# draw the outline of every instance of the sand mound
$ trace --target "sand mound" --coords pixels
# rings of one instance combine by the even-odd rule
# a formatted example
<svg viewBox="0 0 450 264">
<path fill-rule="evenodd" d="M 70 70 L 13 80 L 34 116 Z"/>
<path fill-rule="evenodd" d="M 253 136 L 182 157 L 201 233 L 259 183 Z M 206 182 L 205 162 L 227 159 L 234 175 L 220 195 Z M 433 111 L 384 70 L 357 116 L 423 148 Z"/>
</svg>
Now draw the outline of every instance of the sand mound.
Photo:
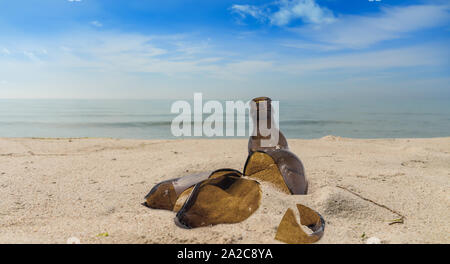
<svg viewBox="0 0 450 264">
<path fill-rule="evenodd" d="M 323 214 L 323 216 L 334 218 L 361 220 L 366 219 L 372 219 L 378 221 L 387 221 L 396 218 L 397 216 L 388 210 L 361 198 L 354 194 L 338 187 L 332 187 L 323 187 L 310 197 L 315 201 L 316 209 Z"/>
<path fill-rule="evenodd" d="M 361 219 L 369 217 L 372 213 L 370 204 L 354 195 L 336 187 L 326 187 L 319 190 L 320 195 L 317 200 L 318 208 L 325 215 L 331 215 L 336 217 L 347 218 L 356 218 Z"/>
</svg>

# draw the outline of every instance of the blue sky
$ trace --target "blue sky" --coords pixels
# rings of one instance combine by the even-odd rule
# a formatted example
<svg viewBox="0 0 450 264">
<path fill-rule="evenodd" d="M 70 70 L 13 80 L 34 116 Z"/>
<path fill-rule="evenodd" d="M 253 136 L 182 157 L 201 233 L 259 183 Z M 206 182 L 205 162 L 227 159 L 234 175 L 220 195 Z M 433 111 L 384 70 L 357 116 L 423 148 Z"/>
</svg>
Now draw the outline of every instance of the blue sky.
<svg viewBox="0 0 450 264">
<path fill-rule="evenodd" d="M 205 98 L 247 98 L 264 95 L 276 98 L 325 98 L 354 97 L 383 98 L 387 97 L 450 98 L 450 4 L 446 1 L 358 0 L 354 1 L 334 0 L 213 1 L 175 0 L 158 1 L 118 0 L 20 0 L 12 1 L 0 0 L 0 98 L 192 98 L 193 92 L 203 92 Z"/>
</svg>

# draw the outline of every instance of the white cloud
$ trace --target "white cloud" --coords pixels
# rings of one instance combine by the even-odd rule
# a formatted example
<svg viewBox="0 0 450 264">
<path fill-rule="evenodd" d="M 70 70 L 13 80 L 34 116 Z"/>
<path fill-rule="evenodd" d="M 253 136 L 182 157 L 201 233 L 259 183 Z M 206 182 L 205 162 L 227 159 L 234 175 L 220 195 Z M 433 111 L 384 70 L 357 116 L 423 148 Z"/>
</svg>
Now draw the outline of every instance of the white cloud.
<svg viewBox="0 0 450 264">
<path fill-rule="evenodd" d="M 287 72 L 300 74 L 300 73 L 324 71 L 337 70 L 347 70 L 349 69 L 354 71 L 387 70 L 395 68 L 438 66 L 445 65 L 450 57 L 450 53 L 445 47 L 445 45 L 426 45 L 376 51 L 362 52 L 353 53 L 298 60 L 290 63 L 286 62 L 278 70 Z"/>
<path fill-rule="evenodd" d="M 281 0 L 270 4 L 276 7 L 275 11 L 267 6 L 235 5 L 231 7 L 233 13 L 237 13 L 241 18 L 252 17 L 262 22 L 267 22 L 277 26 L 283 26 L 288 27 L 291 22 L 299 18 L 307 24 L 297 28 L 290 28 L 290 30 L 300 33 L 304 40 L 301 42 L 293 41 L 282 43 L 285 46 L 328 51 L 350 48 L 354 49 L 365 48 L 383 41 L 408 37 L 409 33 L 440 26 L 448 26 L 450 19 L 450 4 L 430 4 L 390 7 L 382 7 L 380 12 L 372 14 L 358 15 L 342 15 L 336 16 L 328 9 L 320 6 L 313 0 Z"/>
<path fill-rule="evenodd" d="M 244 5 L 238 5 L 236 4 L 231 7 L 232 12 L 239 14 L 242 19 L 250 16 L 262 21 L 268 20 L 271 24 L 279 26 L 285 26 L 295 20 L 300 19 L 306 23 L 319 24 L 335 22 L 335 18 L 332 12 L 326 8 L 320 6 L 313 0 L 282 0 L 269 4 L 275 7 L 278 11 L 272 12 L 270 8 L 266 8 L 262 6 Z"/>
<path fill-rule="evenodd" d="M 267 16 L 267 15 L 262 8 L 250 5 L 240 5 L 236 4 L 231 6 L 231 11 L 237 14 L 242 18 L 246 18 L 248 16 L 255 17 L 253 18 L 264 20 Z"/>
<path fill-rule="evenodd" d="M 6 55 L 10 55 L 12 53 L 6 48 L 2 48 L 1 53 Z"/>
<path fill-rule="evenodd" d="M 71 43 L 72 47 L 69 47 L 69 50 L 77 51 L 83 51 L 83 53 L 87 53 L 92 56 L 102 56 L 107 57 L 111 55 L 130 55 L 128 56 L 138 55 L 142 57 L 152 57 L 165 54 L 167 50 L 159 48 L 152 44 L 154 42 L 151 36 L 147 36 L 139 34 L 111 34 L 107 33 L 94 36 L 91 36 L 91 40 L 75 43 Z M 126 41 L 122 40 L 126 39 Z"/>
<path fill-rule="evenodd" d="M 271 15 L 270 18 L 271 23 L 278 26 L 283 26 L 288 24 L 292 21 L 296 19 L 302 19 L 303 22 L 316 24 L 331 23 L 335 21 L 335 17 L 331 11 L 325 8 L 321 7 L 313 0 L 283 0 L 281 2 L 279 10 Z"/>
<path fill-rule="evenodd" d="M 23 51 L 23 55 L 29 59 L 33 61 L 39 61 L 39 59 L 33 52 L 27 51 Z"/>
<path fill-rule="evenodd" d="M 254 52 L 244 45 L 241 49 L 223 48 L 229 44 L 207 39 L 197 39 L 193 35 L 177 36 L 159 36 L 139 34 L 128 34 L 93 30 L 88 32 L 72 33 L 56 38 L 47 38 L 41 42 L 25 39 L 15 40 L 22 45 L 13 49 L 25 51 L 25 53 L 14 52 L 12 56 L 5 56 L 0 61 L 0 79 L 8 77 L 10 92 L 17 86 L 19 91 L 29 91 L 37 89 L 34 93 L 38 95 L 68 97 L 75 95 L 79 96 L 108 97 L 116 92 L 118 97 L 132 95 L 138 97 L 146 91 L 152 96 L 159 96 L 162 90 L 168 89 L 164 95 L 178 93 L 183 86 L 182 93 L 189 95 L 190 91 L 201 89 L 213 93 L 221 90 L 226 97 L 232 89 L 236 94 L 251 93 L 255 90 L 247 91 L 245 87 L 266 87 L 275 93 L 275 87 L 288 86 L 295 90 L 298 85 L 320 87 L 325 81 L 332 83 L 341 77 L 350 79 L 357 75 L 369 78 L 364 84 L 370 83 L 375 77 L 371 74 L 388 72 L 392 69 L 412 69 L 430 69 L 441 66 L 450 58 L 448 49 L 443 45 L 435 45 L 368 52 L 346 52 L 340 55 L 300 53 L 296 51 L 285 54 L 282 49 L 269 53 Z M 3 89 L 0 95 L 9 96 Z M 45 48 L 49 54 L 40 53 Z M 264 47 L 272 43 L 263 43 Z M 25 55 L 30 59 L 24 60 Z"/>
<path fill-rule="evenodd" d="M 450 21 L 449 6 L 441 5 L 416 5 L 418 6 L 395 7 L 383 8 L 381 12 L 375 15 L 367 16 L 342 16 L 333 23 L 328 24 L 304 26 L 294 30 L 299 32 L 302 36 L 306 36 L 322 44 L 332 45 L 329 49 L 356 48 L 364 48 L 383 41 L 401 38 L 408 36 L 408 33 L 444 25 Z"/>
<path fill-rule="evenodd" d="M 82 0 L 66 0 L 69 2 L 82 2 Z"/>
<path fill-rule="evenodd" d="M 295 40 L 290 40 L 292 41 L 285 41 L 281 43 L 281 45 L 286 47 L 302 49 L 309 50 L 329 51 L 333 51 L 341 48 L 331 44 L 312 43 L 308 42 Z"/>
<path fill-rule="evenodd" d="M 91 23 L 90 24 L 96 27 L 101 27 L 104 25 L 98 21 L 91 21 Z"/>
<path fill-rule="evenodd" d="M 205 74 L 213 78 L 232 79 L 264 73 L 279 73 L 297 75 L 302 73 L 351 69 L 364 70 L 380 70 L 403 67 L 418 67 L 439 66 L 449 59 L 449 52 L 445 53 L 446 48 L 441 45 L 432 45 L 417 47 L 409 47 L 369 52 L 355 52 L 336 55 L 326 55 L 307 58 L 294 56 L 283 56 L 279 53 L 255 57 L 251 53 L 247 56 L 241 53 L 231 55 L 224 50 L 222 54 L 212 45 L 208 41 L 180 40 L 181 37 L 158 39 L 158 36 L 149 36 L 138 34 L 92 33 L 84 36 L 71 36 L 66 39 L 53 40 L 51 44 L 47 44 L 45 48 L 53 51 L 46 55 L 38 57 L 41 53 L 32 49 L 24 50 L 23 55 L 29 59 L 28 64 L 35 63 L 40 67 L 49 67 L 69 71 L 139 73 L 154 73 L 178 77 L 185 76 L 191 78 L 199 74 Z M 10 62 L 14 59 L 11 55 Z"/>
<path fill-rule="evenodd" d="M 35 43 L 29 46 L 23 45 L 22 57 L 12 57 L 8 60 L 0 61 L 0 69 L 21 69 L 29 68 L 32 73 L 35 66 L 40 71 L 52 72 L 57 71 L 76 73 L 82 72 L 87 75 L 106 73 L 122 74 L 137 73 L 152 73 L 161 76 L 167 76 L 192 79 L 200 76 L 225 80 L 233 80 L 261 72 L 269 71 L 272 65 L 272 61 L 259 58 L 253 58 L 239 54 L 231 54 L 226 51 L 219 51 L 209 43 L 213 41 L 207 38 L 198 40 L 188 36 L 160 36 L 137 34 L 124 34 L 108 32 L 91 32 L 80 35 L 70 35 L 51 40 L 45 43 Z M 42 48 L 36 49 L 36 45 L 45 47 L 49 52 L 45 54 L 41 53 Z M 29 59 L 24 62 L 23 57 Z"/>
</svg>

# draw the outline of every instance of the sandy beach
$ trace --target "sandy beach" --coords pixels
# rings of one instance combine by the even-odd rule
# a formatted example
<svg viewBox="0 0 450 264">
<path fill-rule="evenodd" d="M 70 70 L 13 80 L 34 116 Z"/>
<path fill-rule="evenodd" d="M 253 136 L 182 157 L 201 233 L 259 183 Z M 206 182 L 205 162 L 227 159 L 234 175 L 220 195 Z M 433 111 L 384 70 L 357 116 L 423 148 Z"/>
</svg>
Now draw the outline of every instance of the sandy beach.
<svg viewBox="0 0 450 264">
<path fill-rule="evenodd" d="M 378 237 L 384 243 L 450 243 L 450 197 L 448 192 L 450 184 L 450 138 L 416 139 L 351 139 L 328 136 L 320 139 L 310 140 L 289 139 L 290 148 L 303 162 L 309 182 L 309 194 L 305 196 L 290 196 L 279 192 L 267 183 L 261 182 L 263 196 L 260 207 L 252 216 L 242 223 L 185 230 L 174 225 L 174 212 L 149 209 L 141 205 L 147 192 L 158 182 L 196 172 L 227 168 L 242 170 L 247 156 L 247 139 L 175 140 L 63 139 L 0 139 L 0 243 L 65 243 L 70 236 L 78 238 L 83 243 L 281 243 L 274 239 L 277 227 L 287 208 L 294 208 L 296 203 L 304 204 L 319 212 L 326 221 L 325 236 L 317 243 L 364 243 L 368 237 Z M 405 217 L 403 223 L 392 223 L 401 216 Z"/>
</svg>

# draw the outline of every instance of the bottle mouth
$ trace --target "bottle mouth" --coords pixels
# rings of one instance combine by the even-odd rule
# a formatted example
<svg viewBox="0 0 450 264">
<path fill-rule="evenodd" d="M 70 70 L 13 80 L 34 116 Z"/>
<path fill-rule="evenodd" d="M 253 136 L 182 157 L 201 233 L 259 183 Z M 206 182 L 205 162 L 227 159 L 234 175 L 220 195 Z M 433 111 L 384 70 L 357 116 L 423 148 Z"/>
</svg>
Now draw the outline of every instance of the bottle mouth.
<svg viewBox="0 0 450 264">
<path fill-rule="evenodd" d="M 258 98 L 253 98 L 255 99 L 251 100 L 257 103 L 264 102 L 269 102 L 269 104 L 272 100 L 268 97 L 256 97 Z"/>
<path fill-rule="evenodd" d="M 268 116 L 271 115 L 271 110 L 272 112 L 271 106 L 271 102 L 272 100 L 268 97 L 257 97 L 252 100 L 254 103 L 252 107 L 251 108 L 253 114 L 256 114 L 256 112 L 265 111 L 267 112 Z M 260 119 L 266 117 L 259 117 Z"/>
</svg>

